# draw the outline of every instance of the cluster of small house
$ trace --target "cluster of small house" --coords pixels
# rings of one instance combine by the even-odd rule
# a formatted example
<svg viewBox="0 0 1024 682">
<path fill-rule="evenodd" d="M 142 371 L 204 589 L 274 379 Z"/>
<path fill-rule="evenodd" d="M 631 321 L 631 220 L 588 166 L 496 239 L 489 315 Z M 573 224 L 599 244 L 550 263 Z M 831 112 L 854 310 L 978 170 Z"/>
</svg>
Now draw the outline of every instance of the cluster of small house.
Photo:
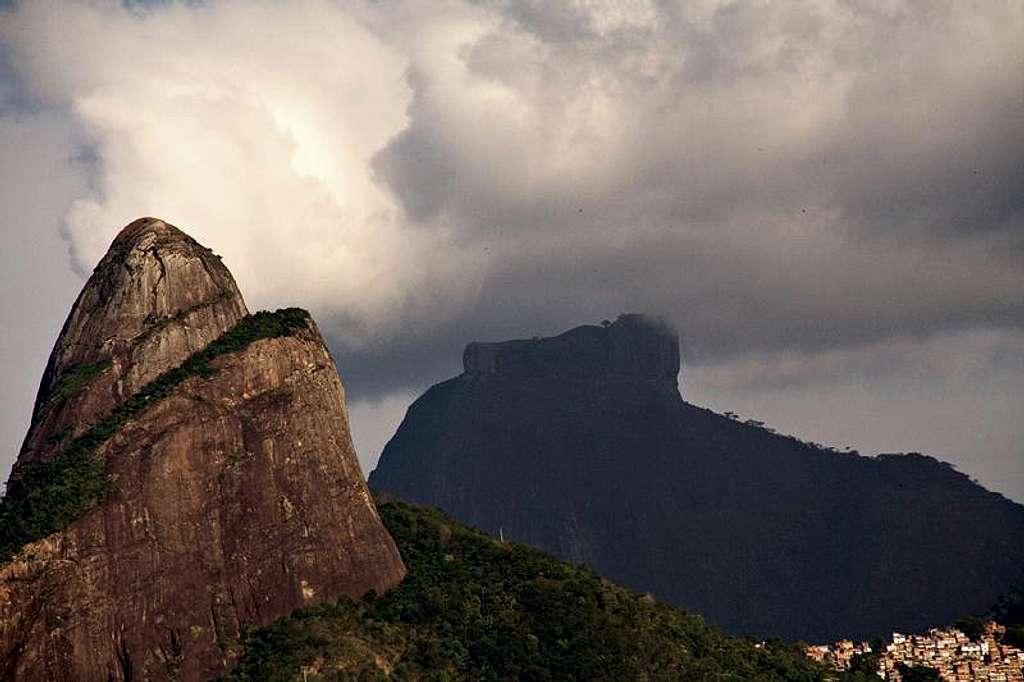
<svg viewBox="0 0 1024 682">
<path fill-rule="evenodd" d="M 908 635 L 893 633 L 892 640 L 879 655 L 877 674 L 887 682 L 901 682 L 899 666 L 924 666 L 936 670 L 943 680 L 951 682 L 985 681 L 990 682 L 1024 682 L 1024 651 L 1002 642 L 1005 628 L 993 622 L 988 622 L 978 640 L 973 640 L 960 630 L 952 628 L 933 629 L 924 635 Z M 869 643 L 855 643 L 846 639 L 830 644 L 809 646 L 806 651 L 809 657 L 842 670 L 849 669 L 856 654 L 872 654 Z"/>
<path fill-rule="evenodd" d="M 866 642 L 856 643 L 849 640 L 840 640 L 830 644 L 808 646 L 805 651 L 806 655 L 815 660 L 840 670 L 849 670 L 855 655 L 872 653 L 872 647 Z"/>
</svg>

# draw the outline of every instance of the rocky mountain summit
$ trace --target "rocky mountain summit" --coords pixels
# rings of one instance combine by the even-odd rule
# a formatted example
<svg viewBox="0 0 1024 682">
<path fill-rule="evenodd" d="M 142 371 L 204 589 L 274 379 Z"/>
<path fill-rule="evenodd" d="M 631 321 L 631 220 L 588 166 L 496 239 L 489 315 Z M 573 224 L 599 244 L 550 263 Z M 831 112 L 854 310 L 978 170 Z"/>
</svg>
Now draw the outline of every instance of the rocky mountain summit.
<svg viewBox="0 0 1024 682">
<path fill-rule="evenodd" d="M 85 285 L 55 345 L 40 386 L 30 428 L 0 505 L 0 679 L 51 680 L 206 679 L 226 671 L 237 656 L 236 642 L 243 629 L 268 624 L 304 605 L 394 587 L 406 572 L 394 543 L 382 524 L 366 488 L 351 441 L 343 389 L 333 361 L 311 317 L 297 309 L 250 315 L 229 271 L 215 254 L 168 223 L 147 217 L 124 228 Z"/>
<path fill-rule="evenodd" d="M 77 435 L 162 373 L 177 366 L 243 320 L 249 313 L 230 273 L 215 254 L 175 228 L 159 220 L 140 219 L 123 228 L 93 272 L 74 305 L 47 364 L 35 404 L 31 425 L 18 459 L 19 465 L 52 453 L 53 434 Z"/>
<path fill-rule="evenodd" d="M 677 389 L 678 340 L 661 321 L 630 315 L 601 326 L 583 326 L 552 338 L 469 345 L 464 355 L 464 373 L 429 389 L 412 405 L 370 477 L 370 486 L 408 500 L 441 508 L 463 522 L 497 536 L 528 543 L 626 585 L 705 616 L 734 633 L 817 641 L 871 637 L 894 631 L 919 631 L 986 609 L 1024 576 L 1024 507 L 988 491 L 948 465 L 919 454 L 867 457 L 827 449 L 686 403 Z"/>
<path fill-rule="evenodd" d="M 471 342 L 463 353 L 464 369 L 467 375 L 483 377 L 489 375 L 552 376 L 618 377 L 665 384 L 675 391 L 680 364 L 678 338 L 668 326 L 658 320 L 634 314 L 620 316 L 615 323 L 606 322 L 603 326 L 582 326 L 552 338 L 487 343 Z"/>
</svg>

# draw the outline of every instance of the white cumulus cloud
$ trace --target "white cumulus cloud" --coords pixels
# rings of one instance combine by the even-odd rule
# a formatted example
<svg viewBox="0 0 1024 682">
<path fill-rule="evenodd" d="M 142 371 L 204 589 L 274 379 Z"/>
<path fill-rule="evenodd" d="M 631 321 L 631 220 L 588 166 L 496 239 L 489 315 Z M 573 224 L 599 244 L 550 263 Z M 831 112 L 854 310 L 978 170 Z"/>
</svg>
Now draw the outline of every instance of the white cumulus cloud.
<svg viewBox="0 0 1024 682">
<path fill-rule="evenodd" d="M 434 253 L 451 250 L 443 225 L 429 231 L 409 229 L 392 195 L 374 176 L 371 158 L 405 127 L 412 93 L 405 77 L 409 59 L 336 4 L 329 1 L 216 3 L 200 7 L 177 5 L 132 11 L 114 3 L 72 3 L 43 0 L 22 4 L 4 20 L 2 35 L 29 95 L 48 107 L 67 112 L 78 132 L 78 146 L 94 159 L 92 191 L 74 202 L 64 219 L 76 268 L 88 273 L 121 226 L 142 215 L 162 216 L 223 253 L 251 303 L 258 305 L 302 304 L 323 312 L 339 311 L 348 323 L 335 330 L 353 343 L 365 342 L 368 333 L 389 333 L 406 312 L 428 306 L 432 315 L 443 315 L 446 301 L 430 294 L 443 277 L 446 292 L 456 297 L 472 293 L 474 274 L 470 263 L 460 269 L 458 283 Z"/>
</svg>

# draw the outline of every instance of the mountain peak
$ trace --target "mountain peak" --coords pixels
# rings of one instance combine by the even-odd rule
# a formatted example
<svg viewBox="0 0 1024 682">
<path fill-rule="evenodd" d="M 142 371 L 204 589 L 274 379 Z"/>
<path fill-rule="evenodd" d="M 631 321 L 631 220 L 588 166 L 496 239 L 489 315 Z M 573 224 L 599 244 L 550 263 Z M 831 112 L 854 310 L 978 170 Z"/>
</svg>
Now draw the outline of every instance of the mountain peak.
<svg viewBox="0 0 1024 682">
<path fill-rule="evenodd" d="M 173 225 L 157 218 L 141 218 L 125 226 L 116 237 L 104 258 L 100 261 L 76 305 L 76 309 L 90 302 L 89 312 L 96 308 L 113 308 L 119 324 L 129 323 L 134 328 L 150 326 L 156 321 L 178 315 L 204 303 L 226 298 L 236 299 L 233 307 L 244 317 L 245 307 L 234 279 L 216 254 Z M 110 298 L 93 301 L 84 299 L 90 292 L 89 284 L 93 284 Z"/>
<path fill-rule="evenodd" d="M 267 624 L 301 606 L 390 589 L 404 576 L 403 563 L 370 498 L 351 440 L 343 388 L 333 360 L 313 320 L 299 308 L 249 314 L 231 274 L 214 253 L 162 219 L 144 218 L 123 228 L 87 282 L 54 346 L 39 392 L 32 424 L 0 505 L 0 679 L 210 679 L 226 671 L 237 653 L 233 645 L 247 628 Z"/>
<path fill-rule="evenodd" d="M 161 219 L 149 216 L 134 220 L 120 230 L 112 245 L 116 245 L 125 241 L 136 239 L 149 233 L 156 234 L 170 234 L 183 240 L 191 239 L 187 234 L 174 226 Z"/>
<path fill-rule="evenodd" d="M 51 353 L 38 393 L 30 429 L 18 460 L 34 459 L 49 447 L 38 434 L 80 430 L 162 373 L 174 367 L 237 324 L 249 313 L 233 277 L 218 256 L 173 225 L 155 218 L 141 218 L 122 229 L 80 293 Z"/>
<path fill-rule="evenodd" d="M 631 313 L 621 315 L 613 322 L 606 321 L 599 325 L 584 325 L 552 337 L 489 343 L 474 342 L 467 346 L 463 355 L 464 371 L 471 375 L 563 376 L 572 374 L 650 380 L 675 383 L 680 367 L 678 335 L 666 321 L 656 316 Z"/>
</svg>

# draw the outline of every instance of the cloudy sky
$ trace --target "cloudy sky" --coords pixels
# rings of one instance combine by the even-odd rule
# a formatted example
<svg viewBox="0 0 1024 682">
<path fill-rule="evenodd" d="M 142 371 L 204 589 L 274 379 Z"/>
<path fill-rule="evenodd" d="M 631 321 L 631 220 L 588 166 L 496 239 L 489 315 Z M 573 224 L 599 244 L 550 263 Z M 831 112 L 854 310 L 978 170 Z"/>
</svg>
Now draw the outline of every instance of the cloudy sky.
<svg viewBox="0 0 1024 682">
<path fill-rule="evenodd" d="M 591 0 L 562 1 L 245 0 L 152 4 L 35 0 L 0 4 L 0 373 L 0 470 L 6 472 L 20 445 L 45 359 L 79 288 L 120 227 L 139 216 L 164 217 L 223 255 L 253 309 L 297 304 L 311 309 L 328 335 L 348 390 L 357 445 L 367 471 L 416 394 L 457 372 L 465 342 L 550 334 L 629 311 L 660 313 L 676 323 L 683 340 L 682 395 L 692 402 L 766 421 L 780 431 L 863 452 L 923 451 L 947 460 L 992 489 L 1024 502 L 1024 40 L 1024 0 L 817 0 L 808 2 Z"/>
</svg>

